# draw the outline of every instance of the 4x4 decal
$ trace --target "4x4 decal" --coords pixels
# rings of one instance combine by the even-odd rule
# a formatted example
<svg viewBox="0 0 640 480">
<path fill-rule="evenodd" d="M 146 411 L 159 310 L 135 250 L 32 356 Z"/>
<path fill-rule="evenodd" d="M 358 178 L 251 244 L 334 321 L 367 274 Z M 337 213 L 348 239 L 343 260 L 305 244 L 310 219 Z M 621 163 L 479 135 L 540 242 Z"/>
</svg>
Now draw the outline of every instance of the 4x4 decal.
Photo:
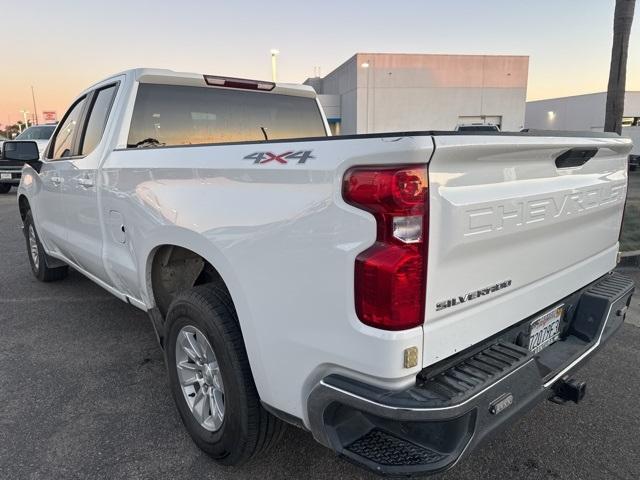
<svg viewBox="0 0 640 480">
<path fill-rule="evenodd" d="M 253 164 L 263 164 L 271 162 L 275 162 L 281 164 L 287 164 L 292 160 L 297 160 L 297 164 L 304 164 L 309 159 L 315 159 L 312 155 L 312 150 L 306 150 L 304 151 L 289 151 L 279 154 L 275 154 L 271 152 L 256 152 L 244 157 L 245 160 L 253 160 Z"/>
</svg>

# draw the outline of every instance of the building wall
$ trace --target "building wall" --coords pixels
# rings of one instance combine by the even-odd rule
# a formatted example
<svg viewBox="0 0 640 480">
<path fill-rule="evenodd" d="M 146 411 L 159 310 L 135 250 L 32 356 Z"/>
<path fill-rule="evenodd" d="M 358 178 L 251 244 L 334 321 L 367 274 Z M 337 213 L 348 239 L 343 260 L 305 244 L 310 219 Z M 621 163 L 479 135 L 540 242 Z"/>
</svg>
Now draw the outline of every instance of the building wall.
<svg viewBox="0 0 640 480">
<path fill-rule="evenodd" d="M 341 113 L 341 122 L 340 129 L 342 134 L 357 133 L 356 106 L 356 90 L 357 72 L 355 59 L 355 55 L 322 79 L 322 92 L 317 92 L 322 94 L 336 95 L 340 97 Z"/>
<path fill-rule="evenodd" d="M 606 105 L 606 92 L 591 94 L 527 102 L 526 106 L 525 123 L 526 128 L 539 129 L 562 130 L 580 130 L 603 131 Z M 640 92 L 626 92 L 624 117 L 640 117 Z"/>
<path fill-rule="evenodd" d="M 318 98 L 323 108 L 326 117 L 330 121 L 341 118 L 341 95 L 335 95 L 319 94 Z"/>
<path fill-rule="evenodd" d="M 341 95 L 342 134 L 416 130 L 452 130 L 465 117 L 481 120 L 483 116 L 490 117 L 487 121 L 499 119 L 504 130 L 517 130 L 523 127 L 528 71 L 528 57 L 515 56 L 433 55 L 394 54 L 367 54 L 359 53 L 352 57 L 322 80 L 320 93 Z M 368 68 L 362 66 L 366 61 Z"/>
</svg>

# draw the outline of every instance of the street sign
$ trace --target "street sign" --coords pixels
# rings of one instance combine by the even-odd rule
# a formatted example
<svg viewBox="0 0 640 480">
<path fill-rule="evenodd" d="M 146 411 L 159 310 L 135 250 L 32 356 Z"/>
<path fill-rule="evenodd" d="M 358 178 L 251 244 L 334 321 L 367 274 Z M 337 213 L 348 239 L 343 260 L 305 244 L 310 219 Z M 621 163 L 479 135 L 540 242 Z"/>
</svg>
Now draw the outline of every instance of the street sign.
<svg viewBox="0 0 640 480">
<path fill-rule="evenodd" d="M 43 122 L 46 123 L 53 123 L 57 121 L 57 116 L 55 111 L 43 111 Z"/>
</svg>

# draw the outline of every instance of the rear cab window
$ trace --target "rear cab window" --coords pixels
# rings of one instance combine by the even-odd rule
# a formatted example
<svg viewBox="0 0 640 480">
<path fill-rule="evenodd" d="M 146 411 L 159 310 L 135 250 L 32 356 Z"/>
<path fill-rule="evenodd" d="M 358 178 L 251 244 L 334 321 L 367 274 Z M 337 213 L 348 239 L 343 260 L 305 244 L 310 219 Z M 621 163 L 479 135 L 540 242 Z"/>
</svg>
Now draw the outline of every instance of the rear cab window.
<svg viewBox="0 0 640 480">
<path fill-rule="evenodd" d="M 322 117 L 315 98 L 250 91 L 206 87 L 148 84 L 141 83 L 138 89 L 127 144 L 127 148 L 137 148 L 207 144 L 287 139 L 309 137 L 323 137 L 327 135 Z"/>
</svg>

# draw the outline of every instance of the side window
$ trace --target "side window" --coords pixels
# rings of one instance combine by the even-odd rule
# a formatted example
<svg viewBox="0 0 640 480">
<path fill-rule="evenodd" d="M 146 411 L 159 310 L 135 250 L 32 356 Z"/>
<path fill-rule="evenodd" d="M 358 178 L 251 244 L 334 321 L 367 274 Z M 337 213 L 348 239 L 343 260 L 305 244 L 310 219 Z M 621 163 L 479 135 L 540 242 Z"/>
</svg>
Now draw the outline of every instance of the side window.
<svg viewBox="0 0 640 480">
<path fill-rule="evenodd" d="M 79 128 L 78 123 L 84 107 L 86 99 L 86 97 L 84 97 L 75 103 L 67 113 L 62 124 L 58 130 L 55 137 L 52 150 L 50 152 L 49 158 L 54 159 L 59 159 L 71 156 L 73 155 L 72 149 L 75 136 Z"/>
<path fill-rule="evenodd" d="M 80 150 L 80 155 L 86 155 L 92 152 L 101 140 L 107 121 L 116 90 L 116 84 L 97 91 L 94 97 L 93 103 Z"/>
</svg>

